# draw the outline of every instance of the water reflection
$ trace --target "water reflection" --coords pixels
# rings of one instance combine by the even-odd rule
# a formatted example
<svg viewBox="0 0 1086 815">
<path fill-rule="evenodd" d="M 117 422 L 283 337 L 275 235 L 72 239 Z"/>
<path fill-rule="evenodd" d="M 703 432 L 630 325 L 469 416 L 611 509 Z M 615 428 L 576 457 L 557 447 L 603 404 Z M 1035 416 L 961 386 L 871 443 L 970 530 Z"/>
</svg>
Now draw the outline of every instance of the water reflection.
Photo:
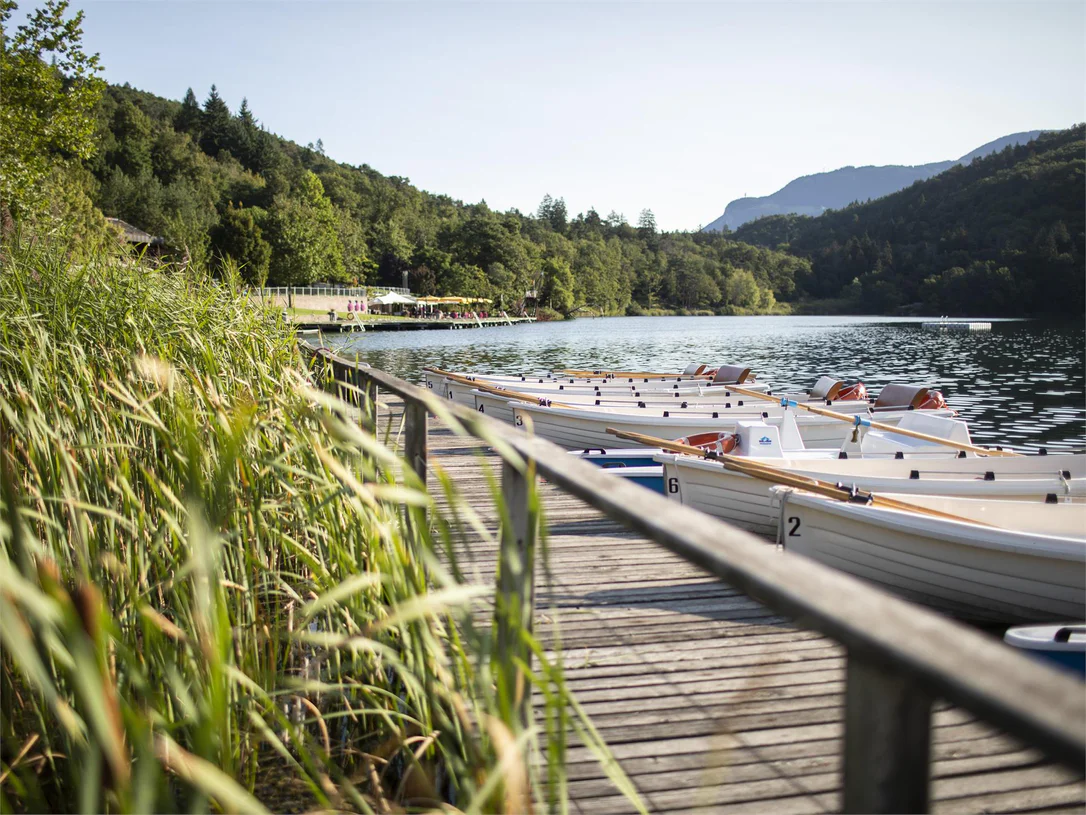
<svg viewBox="0 0 1086 815">
<path fill-rule="evenodd" d="M 418 381 L 424 365 L 477 372 L 534 372 L 566 367 L 677 370 L 692 362 L 742 363 L 779 386 L 808 387 L 824 373 L 877 388 L 893 380 L 941 387 L 951 405 L 970 423 L 975 440 L 986 442 L 1006 441 L 1022 448 L 1045 446 L 1054 451 L 1086 447 L 1086 334 L 1082 326 L 1036 321 L 995 322 L 991 332 L 940 332 L 924 330 L 916 320 L 845 317 L 678 317 L 670 318 L 602 318 L 478 330 L 405 332 L 329 335 L 325 341 L 408 380 Z"/>
</svg>

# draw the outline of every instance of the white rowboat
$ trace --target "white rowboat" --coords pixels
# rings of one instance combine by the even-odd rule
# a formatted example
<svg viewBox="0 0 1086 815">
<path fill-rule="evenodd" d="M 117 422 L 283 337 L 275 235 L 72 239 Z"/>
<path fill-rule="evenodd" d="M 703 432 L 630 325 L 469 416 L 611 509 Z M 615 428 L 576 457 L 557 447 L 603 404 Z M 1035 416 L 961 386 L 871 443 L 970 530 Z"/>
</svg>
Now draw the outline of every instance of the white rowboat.
<svg viewBox="0 0 1086 815">
<path fill-rule="evenodd" d="M 888 496 L 963 519 L 955 520 L 925 514 L 839 501 L 790 488 L 774 487 L 782 523 L 782 541 L 786 550 L 812 558 L 871 582 L 914 601 L 967 620 L 1007 623 L 1082 619 L 1086 613 L 1086 503 L 1036 503 L 927 496 Z"/>
<path fill-rule="evenodd" d="M 874 458 L 850 456 L 847 460 L 824 458 L 816 461 L 809 451 L 803 458 L 751 458 L 789 473 L 878 493 L 919 494 L 1042 502 L 1048 494 L 1082 500 L 1086 495 L 1086 455 L 1062 456 L 1026 456 L 1011 458 L 912 458 L 897 460 L 880 455 Z M 679 454 L 661 453 L 653 458 L 662 465 L 665 494 L 703 512 L 766 537 L 776 539 L 780 514 L 772 483 L 726 468 L 721 462 Z"/>
</svg>

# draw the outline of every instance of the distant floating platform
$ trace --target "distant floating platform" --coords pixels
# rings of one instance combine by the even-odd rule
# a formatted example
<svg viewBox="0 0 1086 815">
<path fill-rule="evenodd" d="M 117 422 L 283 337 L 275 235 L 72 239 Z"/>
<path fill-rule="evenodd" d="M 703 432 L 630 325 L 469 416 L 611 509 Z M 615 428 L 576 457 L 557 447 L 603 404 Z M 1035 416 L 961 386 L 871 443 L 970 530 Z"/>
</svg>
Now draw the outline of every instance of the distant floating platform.
<svg viewBox="0 0 1086 815">
<path fill-rule="evenodd" d="M 927 321 L 922 323 L 923 328 L 928 329 L 941 330 L 985 331 L 992 329 L 992 322 L 963 321 L 941 320 Z"/>
</svg>

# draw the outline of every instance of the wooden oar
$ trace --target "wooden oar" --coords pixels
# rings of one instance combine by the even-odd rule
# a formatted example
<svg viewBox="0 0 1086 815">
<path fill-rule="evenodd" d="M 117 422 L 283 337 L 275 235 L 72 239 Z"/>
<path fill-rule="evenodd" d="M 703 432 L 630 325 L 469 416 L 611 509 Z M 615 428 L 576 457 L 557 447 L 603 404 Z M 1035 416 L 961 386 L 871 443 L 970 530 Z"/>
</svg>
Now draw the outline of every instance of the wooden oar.
<svg viewBox="0 0 1086 815">
<path fill-rule="evenodd" d="M 687 380 L 696 379 L 711 380 L 711 376 L 703 374 L 697 375 L 674 373 L 646 372 L 633 372 L 617 371 L 562 369 L 554 372 L 566 376 L 571 376 L 585 378 L 606 378 L 610 377 L 617 378 L 625 377 L 630 378 L 666 379 Z"/>
<path fill-rule="evenodd" d="M 505 389 L 482 382 L 434 367 L 427 367 L 426 370 L 440 375 L 451 380 L 491 394 L 507 397 L 511 400 L 523 401 L 538 405 L 543 404 L 561 407 L 576 407 L 576 406 L 554 401 L 541 397 Z"/>
<path fill-rule="evenodd" d="M 1009 457 L 1023 455 L 1014 451 L 992 449 L 968 443 L 957 442 L 917 431 L 910 430 L 854 415 L 844 414 L 807 404 L 788 400 L 788 405 L 819 415 L 856 425 L 862 425 L 908 437 L 935 443 L 943 446 L 991 457 Z M 742 395 L 780 404 L 781 399 L 735 385 L 728 385 L 729 389 Z"/>
<path fill-rule="evenodd" d="M 703 449 L 673 441 L 607 427 L 606 432 L 620 438 L 635 441 L 648 447 L 656 447 L 720 462 L 725 468 L 752 477 L 803 490 L 841 501 L 865 503 L 885 508 L 924 514 L 944 519 L 990 527 L 989 524 L 879 495 L 870 491 L 857 489 L 843 490 L 834 483 L 790 472 L 764 462 L 727 454 L 711 454 Z"/>
</svg>

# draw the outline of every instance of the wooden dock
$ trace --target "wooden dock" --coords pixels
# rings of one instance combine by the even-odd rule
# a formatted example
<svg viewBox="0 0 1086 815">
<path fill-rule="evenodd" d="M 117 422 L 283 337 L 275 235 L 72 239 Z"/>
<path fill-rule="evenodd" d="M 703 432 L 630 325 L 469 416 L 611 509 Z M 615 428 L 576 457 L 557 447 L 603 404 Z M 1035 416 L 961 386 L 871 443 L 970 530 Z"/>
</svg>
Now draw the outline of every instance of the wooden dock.
<svg viewBox="0 0 1086 815">
<path fill-rule="evenodd" d="M 657 544 L 632 533 L 553 485 L 541 484 L 549 551 L 549 568 L 538 565 L 534 629 L 547 643 L 558 630 L 568 683 L 651 811 L 814 813 L 841 811 L 846 661 L 845 649 L 829 638 L 800 627 Z M 941 813 L 1008 812 L 1084 812 L 1086 789 L 1082 775 L 1050 762 L 962 710 L 937 701 L 932 719 L 932 810 Z M 456 436 L 431 418 L 427 440 L 430 485 L 441 469 L 494 530 L 498 525 L 483 468 L 500 472 L 500 460 L 474 439 Z M 587 747 L 573 745 L 568 758 L 570 809 L 583 813 L 624 813 L 634 811 L 630 802 L 615 789 Z M 461 568 L 481 583 L 493 588 L 498 546 L 474 538 L 461 541 Z M 381 423 L 399 427 L 403 402 L 381 393 Z"/>
<path fill-rule="evenodd" d="M 320 330 L 326 332 L 344 332 L 452 330 L 500 327 L 535 322 L 535 317 L 499 317 L 455 319 L 436 319 L 396 318 L 361 320 L 330 319 L 326 316 L 312 315 L 305 315 L 301 317 L 295 317 L 293 321 L 297 330 Z"/>
</svg>

